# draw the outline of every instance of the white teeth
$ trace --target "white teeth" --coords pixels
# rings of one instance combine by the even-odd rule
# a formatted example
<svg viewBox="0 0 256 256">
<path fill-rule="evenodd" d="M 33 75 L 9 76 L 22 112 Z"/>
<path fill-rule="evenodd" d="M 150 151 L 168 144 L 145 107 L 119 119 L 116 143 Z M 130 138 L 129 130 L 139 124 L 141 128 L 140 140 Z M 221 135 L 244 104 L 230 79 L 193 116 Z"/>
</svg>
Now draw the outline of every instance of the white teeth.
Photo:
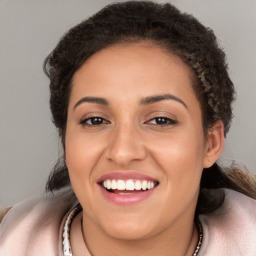
<svg viewBox="0 0 256 256">
<path fill-rule="evenodd" d="M 147 188 L 147 181 L 144 180 L 142 183 L 142 190 L 146 190 Z"/>
<path fill-rule="evenodd" d="M 126 190 L 134 190 L 135 189 L 135 185 L 133 181 L 134 180 L 127 180 L 126 183 Z"/>
<path fill-rule="evenodd" d="M 107 189 L 111 189 L 112 185 L 110 180 L 107 180 Z"/>
<path fill-rule="evenodd" d="M 112 185 L 111 189 L 117 189 L 117 184 L 116 180 L 112 180 Z"/>
<path fill-rule="evenodd" d="M 137 190 L 141 190 L 141 181 L 137 180 L 135 183 L 135 189 Z"/>
<path fill-rule="evenodd" d="M 121 180 L 117 180 L 117 190 L 125 190 L 125 181 Z"/>
<path fill-rule="evenodd" d="M 157 183 L 152 181 L 142 180 L 144 181 L 138 180 L 135 181 L 131 179 L 125 181 L 123 180 L 113 180 L 107 179 L 109 180 L 106 180 L 102 183 L 103 187 L 109 190 L 111 189 L 114 190 L 126 190 L 130 191 L 137 190 L 147 190 L 151 189 L 155 187 Z"/>
</svg>

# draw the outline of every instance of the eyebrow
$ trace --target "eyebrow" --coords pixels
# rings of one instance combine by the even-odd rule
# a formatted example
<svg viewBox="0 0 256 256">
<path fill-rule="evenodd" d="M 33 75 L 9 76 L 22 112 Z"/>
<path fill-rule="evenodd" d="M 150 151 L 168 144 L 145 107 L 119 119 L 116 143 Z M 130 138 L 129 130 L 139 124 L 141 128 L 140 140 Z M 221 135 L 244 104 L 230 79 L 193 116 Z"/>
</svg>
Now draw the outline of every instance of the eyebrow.
<svg viewBox="0 0 256 256">
<path fill-rule="evenodd" d="M 75 110 L 79 105 L 85 102 L 92 103 L 101 104 L 99 105 L 107 106 L 109 105 L 108 101 L 106 99 L 98 97 L 84 97 L 80 99 L 75 105 L 73 109 Z"/>
<path fill-rule="evenodd" d="M 185 102 L 173 95 L 169 94 L 165 94 L 163 95 L 158 95 L 148 96 L 140 100 L 139 104 L 142 105 L 147 105 L 156 103 L 160 101 L 167 100 L 174 100 L 180 103 L 186 108 L 188 109 L 187 104 L 186 106 Z M 94 103 L 105 106 L 109 106 L 109 102 L 104 98 L 98 97 L 94 97 L 88 96 L 90 97 L 84 97 L 79 100 L 75 105 L 73 109 L 75 110 L 79 105 L 85 102 L 92 103 Z"/>
<path fill-rule="evenodd" d="M 186 108 L 188 109 L 188 107 L 185 103 L 185 102 L 173 95 L 169 94 L 165 94 L 161 95 L 157 95 L 149 96 L 144 98 L 140 101 L 140 105 L 146 105 L 155 103 L 160 101 L 167 100 L 172 100 L 176 101 L 180 103 Z"/>
</svg>

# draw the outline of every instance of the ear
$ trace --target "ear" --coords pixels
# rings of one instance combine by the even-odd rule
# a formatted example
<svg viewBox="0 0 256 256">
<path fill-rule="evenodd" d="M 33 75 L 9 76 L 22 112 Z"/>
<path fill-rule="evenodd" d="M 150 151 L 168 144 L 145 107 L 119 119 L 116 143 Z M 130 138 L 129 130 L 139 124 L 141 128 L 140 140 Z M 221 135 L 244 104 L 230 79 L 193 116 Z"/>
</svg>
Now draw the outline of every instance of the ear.
<svg viewBox="0 0 256 256">
<path fill-rule="evenodd" d="M 222 121 L 221 120 L 217 120 L 212 127 L 208 129 L 207 136 L 206 148 L 204 160 L 204 168 L 208 168 L 212 166 L 217 160 L 220 156 L 223 150 L 224 146 L 224 126 Z"/>
</svg>

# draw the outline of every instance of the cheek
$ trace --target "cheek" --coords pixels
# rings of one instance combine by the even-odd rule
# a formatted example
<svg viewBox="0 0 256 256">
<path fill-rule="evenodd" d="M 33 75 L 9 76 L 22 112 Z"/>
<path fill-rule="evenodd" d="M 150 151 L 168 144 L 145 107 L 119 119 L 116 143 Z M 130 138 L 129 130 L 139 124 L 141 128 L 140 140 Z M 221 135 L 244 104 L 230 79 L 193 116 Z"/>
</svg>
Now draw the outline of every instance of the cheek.
<svg viewBox="0 0 256 256">
<path fill-rule="evenodd" d="M 66 136 L 65 147 L 65 151 L 66 163 L 68 170 L 72 187 L 78 199 L 82 206 L 90 206 L 85 208 L 92 209 L 88 212 L 93 211 L 94 207 L 93 195 L 93 191 L 95 184 L 95 180 L 93 175 L 93 171 L 94 167 L 97 162 L 99 155 L 97 152 L 100 151 L 96 145 L 99 145 L 99 143 L 94 143 L 94 141 L 86 139 L 80 134 L 75 130 L 67 130 Z M 91 145 L 95 144 L 95 147 Z"/>
<path fill-rule="evenodd" d="M 79 133 L 74 129 L 68 127 L 66 132 L 65 145 L 65 157 L 66 163 L 69 173 L 71 182 L 75 191 L 77 187 L 83 186 L 89 182 L 91 165 L 92 165 L 92 160 L 93 154 L 92 150 L 88 150 L 89 146 Z"/>
<path fill-rule="evenodd" d="M 193 136 L 189 133 L 180 135 L 171 137 L 170 143 L 166 142 L 169 140 L 158 141 L 158 144 L 152 150 L 154 157 L 158 163 L 165 172 L 168 181 L 172 183 L 172 187 L 181 187 L 186 185 L 193 184 L 198 185 L 201 175 L 203 169 L 204 155 L 205 146 L 204 145 L 204 140 L 201 133 L 197 136 Z"/>
<path fill-rule="evenodd" d="M 99 152 L 101 151 L 101 144 L 99 140 L 98 136 L 87 136 L 78 128 L 74 128 L 70 125 L 71 127 L 67 129 L 65 141 L 65 154 L 67 166 L 71 172 L 77 173 L 82 172 L 81 174 L 88 174 L 88 170 L 95 164 L 96 160 L 99 156 Z"/>
</svg>

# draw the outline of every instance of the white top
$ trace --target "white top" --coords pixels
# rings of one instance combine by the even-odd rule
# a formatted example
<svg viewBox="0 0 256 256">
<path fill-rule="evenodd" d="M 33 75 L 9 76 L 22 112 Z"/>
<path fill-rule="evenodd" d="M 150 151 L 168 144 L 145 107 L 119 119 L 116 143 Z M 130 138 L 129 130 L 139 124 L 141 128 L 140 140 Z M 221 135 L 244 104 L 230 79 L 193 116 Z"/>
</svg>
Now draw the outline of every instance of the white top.
<svg viewBox="0 0 256 256">
<path fill-rule="evenodd" d="M 7 256 L 63 256 L 62 243 L 62 236 L 64 225 L 68 212 L 76 206 L 77 202 L 73 194 L 72 190 L 69 188 L 60 191 L 53 195 L 50 194 L 38 199 L 34 199 L 26 201 L 12 207 L 11 209 L 3 219 L 0 225 L 0 255 Z M 198 256 L 256 256 L 256 201 L 237 192 L 231 190 L 225 189 L 226 198 L 222 206 L 214 212 L 206 215 L 200 215 L 199 218 L 202 224 L 204 236 L 201 248 L 199 252 Z M 84 256 L 91 256 L 89 252 Z"/>
</svg>

